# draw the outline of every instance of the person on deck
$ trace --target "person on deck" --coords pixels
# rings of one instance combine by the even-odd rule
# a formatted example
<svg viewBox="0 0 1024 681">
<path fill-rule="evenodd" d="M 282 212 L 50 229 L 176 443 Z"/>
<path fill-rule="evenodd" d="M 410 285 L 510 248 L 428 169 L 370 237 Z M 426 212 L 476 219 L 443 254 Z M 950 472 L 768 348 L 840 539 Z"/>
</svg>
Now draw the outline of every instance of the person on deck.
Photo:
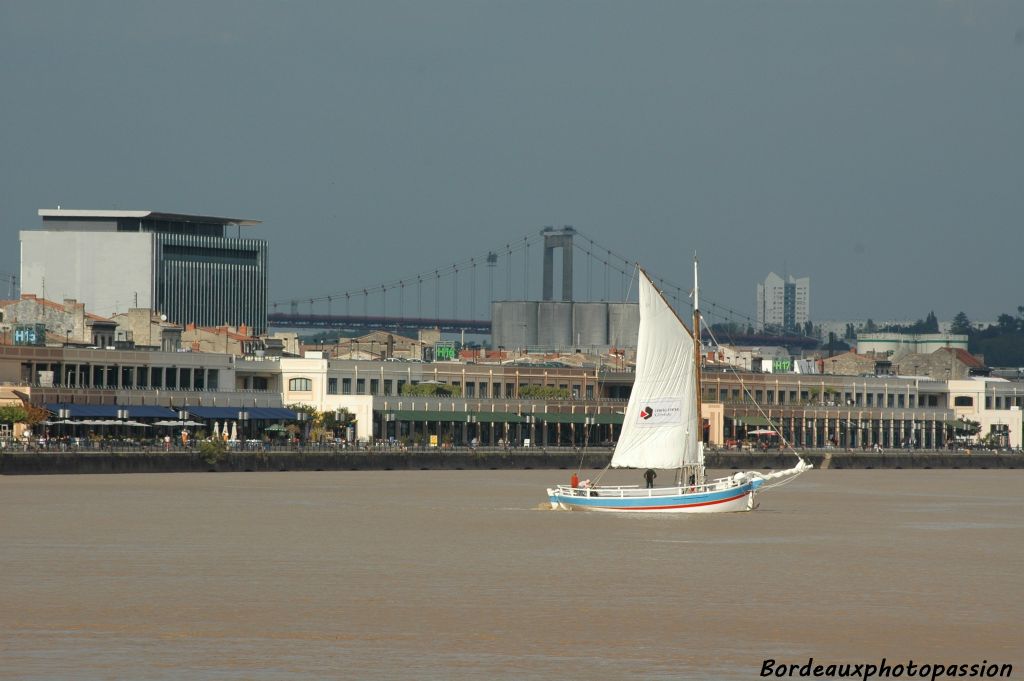
<svg viewBox="0 0 1024 681">
<path fill-rule="evenodd" d="M 571 482 L 571 487 L 575 488 L 579 487 L 579 479 L 577 474 L 573 473 L 571 477 L 570 484 Z"/>
<path fill-rule="evenodd" d="M 654 480 L 657 476 L 657 473 L 652 469 L 647 469 L 644 475 L 646 482 L 646 488 L 654 488 Z"/>
</svg>

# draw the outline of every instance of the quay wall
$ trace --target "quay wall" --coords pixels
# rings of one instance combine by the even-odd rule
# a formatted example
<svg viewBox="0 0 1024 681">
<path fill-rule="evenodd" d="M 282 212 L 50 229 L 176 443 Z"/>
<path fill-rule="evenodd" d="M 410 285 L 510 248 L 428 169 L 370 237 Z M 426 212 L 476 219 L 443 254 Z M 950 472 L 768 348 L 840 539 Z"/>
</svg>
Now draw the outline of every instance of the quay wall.
<svg viewBox="0 0 1024 681">
<path fill-rule="evenodd" d="M 145 473 L 352 470 L 429 470 L 576 469 L 582 460 L 584 469 L 603 469 L 611 456 L 607 451 L 589 453 L 565 452 L 481 450 L 454 452 L 230 452 L 214 462 L 197 452 L 122 452 L 81 452 L 67 453 L 45 452 L 7 453 L 0 455 L 0 475 Z M 818 469 L 1024 469 L 1024 455 L 986 452 L 892 452 L 814 452 L 803 456 Z M 709 452 L 706 456 L 708 469 L 747 470 L 785 469 L 795 464 L 794 457 L 787 453 Z"/>
</svg>

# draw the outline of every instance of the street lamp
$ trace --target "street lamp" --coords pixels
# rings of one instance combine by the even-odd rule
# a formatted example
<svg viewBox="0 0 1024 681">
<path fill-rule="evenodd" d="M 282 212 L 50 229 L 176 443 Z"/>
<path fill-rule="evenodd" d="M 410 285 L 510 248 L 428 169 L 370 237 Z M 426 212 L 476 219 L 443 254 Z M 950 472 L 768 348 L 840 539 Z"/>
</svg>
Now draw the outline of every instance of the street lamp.
<svg viewBox="0 0 1024 681">
<path fill-rule="evenodd" d="M 123 430 L 124 426 L 123 422 L 129 419 L 129 413 L 128 409 L 121 408 L 117 410 L 117 418 L 122 421 L 122 428 Z M 122 429 L 122 436 L 124 436 L 124 433 Z"/>
<path fill-rule="evenodd" d="M 62 437 L 65 431 L 66 422 L 70 416 L 70 410 L 66 408 L 60 408 L 58 411 L 58 419 L 65 423 L 61 423 L 62 426 L 61 431 Z"/>
<path fill-rule="evenodd" d="M 188 442 L 187 432 L 185 430 L 185 423 L 189 418 L 189 412 L 183 409 L 176 412 L 181 423 L 181 428 L 179 436 L 183 446 L 187 446 Z"/>
<path fill-rule="evenodd" d="M 309 413 L 302 411 L 298 411 L 296 417 L 297 415 L 297 421 L 301 424 L 300 428 L 300 432 L 302 436 L 300 439 L 300 444 L 305 438 L 305 424 L 309 418 Z"/>
<path fill-rule="evenodd" d="M 237 412 L 237 419 L 241 426 L 241 439 L 244 443 L 247 439 L 246 435 L 247 427 L 247 423 L 250 417 L 250 413 L 244 409 Z"/>
<path fill-rule="evenodd" d="M 467 414 L 466 419 L 466 428 L 467 434 L 470 429 L 470 425 L 478 422 L 478 417 L 474 414 Z M 477 431 L 479 435 L 479 426 Z M 475 443 L 471 442 L 471 446 Z"/>
<path fill-rule="evenodd" d="M 535 423 L 536 419 L 534 415 L 530 414 L 524 417 L 525 422 L 529 425 L 530 433 L 530 442 L 531 446 L 535 446 Z"/>
</svg>

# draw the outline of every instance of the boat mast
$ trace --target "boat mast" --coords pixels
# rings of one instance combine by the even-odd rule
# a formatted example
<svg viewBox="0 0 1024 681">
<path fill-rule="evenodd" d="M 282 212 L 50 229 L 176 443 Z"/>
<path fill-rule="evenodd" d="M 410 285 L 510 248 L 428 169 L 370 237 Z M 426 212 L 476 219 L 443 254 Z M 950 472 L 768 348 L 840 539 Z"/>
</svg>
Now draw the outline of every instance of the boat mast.
<svg viewBox="0 0 1024 681">
<path fill-rule="evenodd" d="M 695 253 L 694 260 L 693 320 L 694 357 L 695 365 L 694 379 L 695 383 L 696 422 L 697 443 L 698 450 L 702 452 L 703 444 L 702 388 L 701 383 L 701 356 L 702 352 L 699 301 L 698 260 Z M 696 483 L 703 484 L 703 456 L 701 453 L 699 470 L 695 471 Z"/>
</svg>

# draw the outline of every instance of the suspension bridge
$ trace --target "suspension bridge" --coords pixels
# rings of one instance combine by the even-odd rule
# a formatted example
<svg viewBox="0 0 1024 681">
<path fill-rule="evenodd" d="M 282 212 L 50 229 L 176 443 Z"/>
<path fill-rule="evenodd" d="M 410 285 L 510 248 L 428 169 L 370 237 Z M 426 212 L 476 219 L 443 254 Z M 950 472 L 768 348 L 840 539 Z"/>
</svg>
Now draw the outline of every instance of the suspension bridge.
<svg viewBox="0 0 1024 681">
<path fill-rule="evenodd" d="M 436 328 L 445 333 L 491 335 L 491 303 L 499 301 L 553 300 L 553 275 L 560 269 L 562 300 L 580 299 L 595 302 L 636 302 L 634 282 L 636 263 L 572 227 L 547 228 L 446 265 L 369 285 L 334 292 L 271 302 L 267 323 L 274 329 L 314 330 L 353 334 L 382 330 L 413 336 L 419 329 Z M 723 324 L 749 338 L 757 322 L 750 316 L 702 297 L 702 312 L 710 324 Z M 691 289 L 648 271 L 671 304 L 685 315 Z M 798 336 L 785 338 L 786 345 L 806 345 L 817 341 Z M 749 339 L 780 343 L 779 335 L 760 335 Z M 561 263 L 553 261 L 553 248 L 562 248 Z"/>
</svg>

